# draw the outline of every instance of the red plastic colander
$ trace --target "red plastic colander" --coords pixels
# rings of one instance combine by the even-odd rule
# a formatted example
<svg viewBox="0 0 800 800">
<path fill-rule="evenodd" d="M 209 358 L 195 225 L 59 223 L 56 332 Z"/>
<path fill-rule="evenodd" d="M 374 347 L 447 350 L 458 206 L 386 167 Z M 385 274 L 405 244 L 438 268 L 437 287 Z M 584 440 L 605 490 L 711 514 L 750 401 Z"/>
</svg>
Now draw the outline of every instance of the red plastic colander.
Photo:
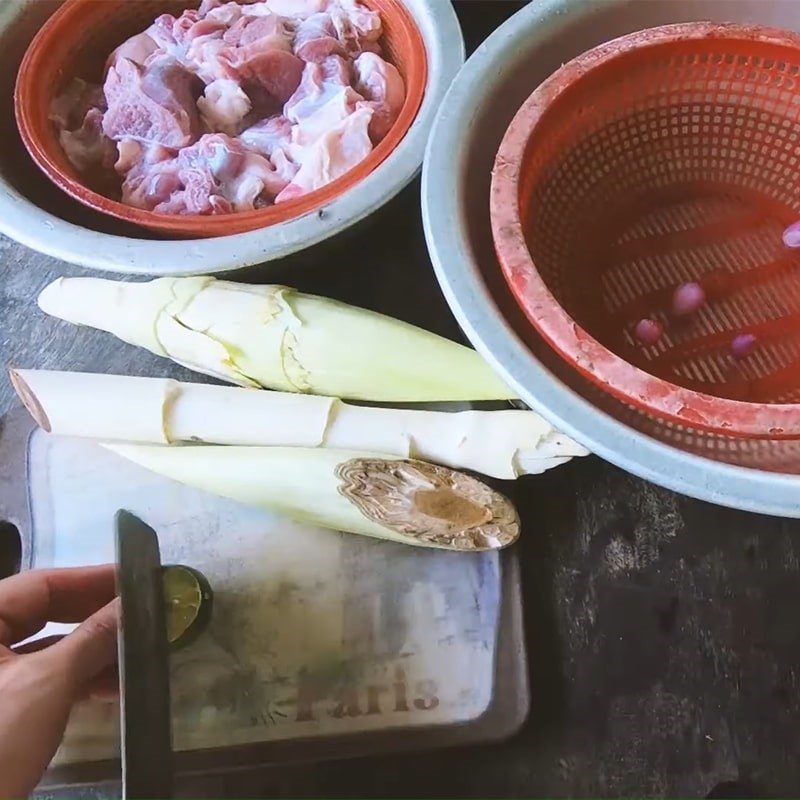
<svg viewBox="0 0 800 800">
<path fill-rule="evenodd" d="M 497 155 L 491 187 L 491 218 L 496 251 L 510 289 L 532 325 L 569 366 L 635 412 L 679 427 L 731 437 L 800 439 L 800 252 L 784 246 L 782 231 L 800 218 L 800 36 L 782 30 L 692 22 L 656 28 L 629 35 L 589 51 L 561 68 L 531 95 L 509 127 Z M 673 291 L 687 281 L 701 284 L 708 301 L 693 314 L 677 317 L 669 311 Z M 633 331 L 643 317 L 660 321 L 666 333 L 653 345 L 641 345 Z M 735 358 L 730 343 L 740 333 L 754 334 L 757 346 L 745 358 Z"/>
<path fill-rule="evenodd" d="M 406 82 L 406 98 L 398 118 L 389 132 L 364 161 L 335 181 L 298 199 L 263 209 L 215 216 L 161 214 L 127 206 L 86 186 L 65 155 L 53 126 L 48 117 L 52 101 L 74 77 L 101 84 L 106 60 L 111 52 L 129 37 L 146 29 L 158 15 L 165 13 L 180 14 L 184 9 L 198 7 L 198 0 L 66 0 L 32 40 L 20 67 L 15 90 L 15 107 L 17 122 L 24 143 L 35 162 L 53 182 L 75 199 L 101 213 L 169 235 L 197 237 L 223 236 L 271 226 L 301 216 L 319 208 L 352 188 L 380 165 L 400 143 L 415 119 L 423 98 L 427 80 L 427 55 L 423 38 L 412 16 L 400 0 L 362 0 L 365 5 L 381 13 L 384 31 L 381 42 L 385 55 L 398 69 Z"/>
</svg>

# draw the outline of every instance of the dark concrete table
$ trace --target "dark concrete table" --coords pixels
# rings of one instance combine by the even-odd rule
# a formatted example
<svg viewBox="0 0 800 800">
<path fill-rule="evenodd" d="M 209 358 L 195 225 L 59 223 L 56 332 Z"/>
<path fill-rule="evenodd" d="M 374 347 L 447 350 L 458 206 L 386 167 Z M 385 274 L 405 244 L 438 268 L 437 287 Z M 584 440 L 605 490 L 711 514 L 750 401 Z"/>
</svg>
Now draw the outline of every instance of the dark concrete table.
<svg viewBox="0 0 800 800">
<path fill-rule="evenodd" d="M 183 783 L 183 796 L 280 797 L 442 797 L 677 796 L 694 797 L 797 796 L 800 791 L 800 524 L 725 510 L 675 496 L 589 457 L 542 476 L 519 481 L 514 488 L 526 524 L 520 544 L 533 700 L 529 721 L 513 740 L 495 746 L 256 771 Z M 423 240 L 416 183 L 352 239 L 325 246 L 284 266 L 248 272 L 244 279 L 280 281 L 394 314 L 458 339 L 460 334 L 433 278 Z M 99 334 L 49 320 L 35 310 L 36 292 L 56 275 L 82 272 L 0 239 L 0 338 L 3 362 L 28 367 L 53 367 L 189 377 L 181 368 Z M 518 7 L 517 3 L 467 0 L 458 7 L 471 46 Z M 0 381 L 0 413 L 14 402 L 5 376 Z"/>
</svg>

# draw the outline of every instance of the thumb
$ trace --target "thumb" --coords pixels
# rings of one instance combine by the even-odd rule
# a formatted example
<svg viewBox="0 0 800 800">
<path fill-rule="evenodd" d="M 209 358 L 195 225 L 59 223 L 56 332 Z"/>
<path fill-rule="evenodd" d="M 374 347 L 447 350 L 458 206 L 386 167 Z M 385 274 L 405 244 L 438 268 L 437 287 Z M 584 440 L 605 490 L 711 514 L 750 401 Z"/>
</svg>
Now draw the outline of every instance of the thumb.
<svg viewBox="0 0 800 800">
<path fill-rule="evenodd" d="M 81 687 L 117 661 L 117 633 L 119 617 L 119 600 L 116 598 L 87 619 L 71 633 L 43 652 L 61 661 L 68 674 L 77 687 Z"/>
</svg>

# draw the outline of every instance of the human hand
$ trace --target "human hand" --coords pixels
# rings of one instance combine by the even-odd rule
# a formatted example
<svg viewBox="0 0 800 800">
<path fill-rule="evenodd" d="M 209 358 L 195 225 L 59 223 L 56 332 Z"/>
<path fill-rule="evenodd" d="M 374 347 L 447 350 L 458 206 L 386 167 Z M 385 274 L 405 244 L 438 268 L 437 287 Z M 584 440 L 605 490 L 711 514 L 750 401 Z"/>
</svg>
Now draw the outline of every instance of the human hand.
<svg viewBox="0 0 800 800">
<path fill-rule="evenodd" d="M 95 567 L 31 571 L 0 581 L 0 799 L 27 797 L 39 781 L 60 744 L 73 705 L 78 700 L 91 695 L 108 692 L 110 672 L 117 658 L 118 601 L 114 600 L 115 590 L 115 573 L 113 565 Z M 63 637 L 48 637 L 20 647 L 15 645 L 39 632 L 47 622 L 82 622 L 77 629 Z"/>
</svg>

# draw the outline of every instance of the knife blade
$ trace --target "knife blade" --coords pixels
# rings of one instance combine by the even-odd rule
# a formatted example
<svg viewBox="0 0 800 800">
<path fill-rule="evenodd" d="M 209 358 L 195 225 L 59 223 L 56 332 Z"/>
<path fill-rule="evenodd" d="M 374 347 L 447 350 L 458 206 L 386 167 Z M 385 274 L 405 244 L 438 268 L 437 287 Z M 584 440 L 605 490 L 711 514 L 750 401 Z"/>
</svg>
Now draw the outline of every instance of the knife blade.
<svg viewBox="0 0 800 800">
<path fill-rule="evenodd" d="M 121 621 L 118 639 L 121 721 L 122 797 L 138 800 L 155 800 L 173 797 L 173 768 L 168 653 L 159 546 L 156 532 L 130 512 L 119 510 L 116 516 L 117 586 L 121 604 Z"/>
</svg>

